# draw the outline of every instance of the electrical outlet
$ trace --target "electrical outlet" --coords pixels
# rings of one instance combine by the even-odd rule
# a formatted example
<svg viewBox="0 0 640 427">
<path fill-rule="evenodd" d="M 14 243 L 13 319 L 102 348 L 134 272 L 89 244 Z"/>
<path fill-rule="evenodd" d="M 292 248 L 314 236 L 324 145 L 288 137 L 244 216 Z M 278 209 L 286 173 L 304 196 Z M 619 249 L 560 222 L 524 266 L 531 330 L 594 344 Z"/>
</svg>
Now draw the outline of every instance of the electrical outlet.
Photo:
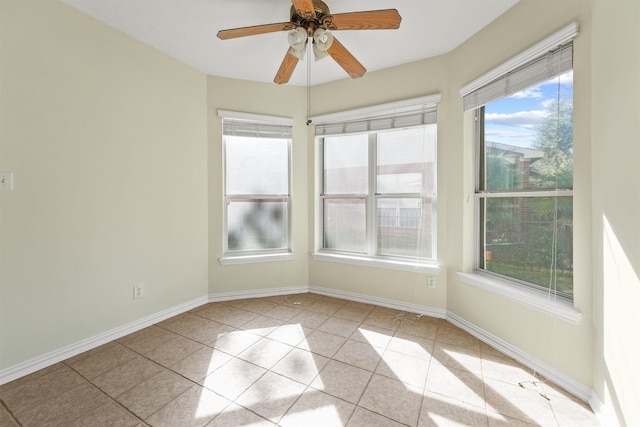
<svg viewBox="0 0 640 427">
<path fill-rule="evenodd" d="M 9 191 L 13 190 L 13 172 L 7 171 L 0 171 L 0 191 Z"/>
<path fill-rule="evenodd" d="M 142 284 L 137 284 L 133 286 L 133 298 L 135 299 L 142 298 L 144 295 L 144 288 Z"/>
<path fill-rule="evenodd" d="M 432 276 L 428 276 L 427 280 L 427 284 L 428 288 L 435 288 L 436 286 L 436 278 Z"/>
</svg>

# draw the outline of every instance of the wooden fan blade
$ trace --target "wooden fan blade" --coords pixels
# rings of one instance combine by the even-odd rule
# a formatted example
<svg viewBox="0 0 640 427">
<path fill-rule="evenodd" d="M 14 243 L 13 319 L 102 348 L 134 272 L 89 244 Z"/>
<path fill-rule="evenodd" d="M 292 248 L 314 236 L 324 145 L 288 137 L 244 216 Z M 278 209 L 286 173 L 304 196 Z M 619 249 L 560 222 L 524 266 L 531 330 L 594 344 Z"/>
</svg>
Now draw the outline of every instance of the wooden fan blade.
<svg viewBox="0 0 640 427">
<path fill-rule="evenodd" d="M 217 37 L 224 40 L 241 37 L 263 34 L 274 32 L 291 30 L 296 26 L 290 22 L 284 22 L 282 23 L 278 23 L 259 25 L 225 30 L 221 30 L 217 33 Z"/>
<path fill-rule="evenodd" d="M 334 14 L 325 16 L 322 22 L 326 29 L 335 30 L 362 30 L 385 29 L 395 29 L 399 28 L 402 19 L 396 9 L 387 9 L 385 10 L 366 11 Z"/>
<path fill-rule="evenodd" d="M 366 73 L 366 69 L 338 40 L 334 37 L 332 45 L 327 51 L 330 56 L 348 73 L 351 78 L 358 78 Z"/>
<path fill-rule="evenodd" d="M 298 62 L 298 58 L 293 54 L 293 48 L 290 47 L 287 52 L 284 58 L 274 79 L 274 82 L 278 84 L 283 84 L 288 82 Z"/>
<path fill-rule="evenodd" d="M 293 7 L 300 16 L 306 19 L 313 19 L 316 15 L 314 6 L 312 0 L 292 0 Z"/>
</svg>

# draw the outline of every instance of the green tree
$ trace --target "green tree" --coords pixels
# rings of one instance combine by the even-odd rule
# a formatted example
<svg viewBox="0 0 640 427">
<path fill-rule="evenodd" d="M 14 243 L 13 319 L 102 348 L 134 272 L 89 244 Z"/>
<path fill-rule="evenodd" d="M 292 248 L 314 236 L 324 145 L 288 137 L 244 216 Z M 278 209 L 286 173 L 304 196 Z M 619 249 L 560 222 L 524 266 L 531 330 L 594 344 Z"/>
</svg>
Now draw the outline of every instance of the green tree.
<svg viewBox="0 0 640 427">
<path fill-rule="evenodd" d="M 545 287 L 553 287 L 566 294 L 572 294 L 572 261 L 573 257 L 572 244 L 573 205 L 572 197 L 524 197 L 520 198 L 495 198 L 486 200 L 486 232 L 487 246 L 492 252 L 492 259 L 486 264 L 489 270 Z M 486 150 L 487 185 L 488 189 L 518 189 L 524 186 L 528 189 L 570 189 L 573 185 L 573 111 L 571 98 L 549 102 L 546 106 L 546 116 L 538 127 L 532 147 L 544 153 L 542 157 L 531 161 L 527 183 L 523 182 L 514 162 L 504 150 Z"/>
<path fill-rule="evenodd" d="M 534 146 L 537 149 L 544 152 L 544 157 L 536 161 L 532 166 L 532 171 L 536 176 L 540 187 L 555 189 L 571 189 L 573 185 L 573 105 L 571 99 L 559 99 L 547 105 L 547 115 L 538 127 L 538 131 Z M 535 231 L 538 239 L 533 239 L 532 255 L 538 265 L 549 265 L 554 264 L 553 271 L 560 272 L 565 278 L 557 285 L 561 290 L 568 293 L 572 293 L 572 266 L 573 252 L 572 247 L 573 201 L 571 197 L 534 198 L 532 205 L 533 214 L 541 224 L 548 224 L 552 227 L 545 226 Z M 555 245 L 549 245 L 555 233 Z"/>
<path fill-rule="evenodd" d="M 541 187 L 550 188 L 572 188 L 573 184 L 573 104 L 571 99 L 562 99 L 551 102 L 546 109 L 547 114 L 537 129 L 537 134 L 533 147 L 544 152 L 544 157 L 533 163 L 532 170 L 537 176 Z"/>
</svg>

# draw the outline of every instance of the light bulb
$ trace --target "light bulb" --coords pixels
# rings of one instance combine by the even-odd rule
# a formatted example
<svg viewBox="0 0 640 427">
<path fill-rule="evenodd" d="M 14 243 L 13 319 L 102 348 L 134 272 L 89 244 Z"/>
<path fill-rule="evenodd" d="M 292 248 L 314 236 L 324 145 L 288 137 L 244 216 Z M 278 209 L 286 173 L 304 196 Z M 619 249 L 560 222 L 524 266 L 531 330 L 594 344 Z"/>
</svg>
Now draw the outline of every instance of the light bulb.
<svg viewBox="0 0 640 427">
<path fill-rule="evenodd" d="M 331 46 L 333 42 L 333 35 L 329 31 L 319 28 L 314 31 L 313 37 L 314 42 L 314 46 L 313 44 L 315 59 L 318 60 L 322 59 L 328 55 L 327 51 Z"/>
<path fill-rule="evenodd" d="M 296 29 L 289 31 L 288 36 L 288 41 L 292 49 L 293 49 L 292 54 L 302 61 L 306 50 L 306 46 L 308 41 L 308 37 L 307 33 L 305 29 L 301 27 L 297 27 Z"/>
</svg>

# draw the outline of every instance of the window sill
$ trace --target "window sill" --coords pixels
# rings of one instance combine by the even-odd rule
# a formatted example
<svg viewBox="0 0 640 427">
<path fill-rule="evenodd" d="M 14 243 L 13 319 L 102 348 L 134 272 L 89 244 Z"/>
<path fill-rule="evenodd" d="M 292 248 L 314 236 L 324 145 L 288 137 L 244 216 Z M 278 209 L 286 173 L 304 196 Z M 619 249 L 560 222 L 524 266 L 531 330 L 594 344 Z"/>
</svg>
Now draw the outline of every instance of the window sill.
<svg viewBox="0 0 640 427">
<path fill-rule="evenodd" d="M 267 262 L 282 261 L 290 261 L 295 259 L 295 254 L 292 252 L 286 252 L 281 253 L 260 254 L 244 255 L 229 255 L 219 258 L 220 265 L 231 265 L 253 263 Z"/>
<path fill-rule="evenodd" d="M 440 267 L 435 264 L 427 263 L 423 261 L 409 261 L 363 256 L 337 254 L 331 253 L 317 252 L 312 254 L 312 258 L 315 260 L 365 266 L 372 267 L 384 268 L 423 273 L 434 275 L 440 274 Z"/>
<path fill-rule="evenodd" d="M 561 298 L 555 298 L 551 295 L 531 289 L 527 289 L 520 286 L 515 286 L 511 282 L 479 273 L 460 273 L 459 271 L 458 276 L 463 283 L 473 286 L 498 295 L 542 312 L 573 324 L 578 324 L 583 314 L 575 309 L 569 301 Z"/>
</svg>

